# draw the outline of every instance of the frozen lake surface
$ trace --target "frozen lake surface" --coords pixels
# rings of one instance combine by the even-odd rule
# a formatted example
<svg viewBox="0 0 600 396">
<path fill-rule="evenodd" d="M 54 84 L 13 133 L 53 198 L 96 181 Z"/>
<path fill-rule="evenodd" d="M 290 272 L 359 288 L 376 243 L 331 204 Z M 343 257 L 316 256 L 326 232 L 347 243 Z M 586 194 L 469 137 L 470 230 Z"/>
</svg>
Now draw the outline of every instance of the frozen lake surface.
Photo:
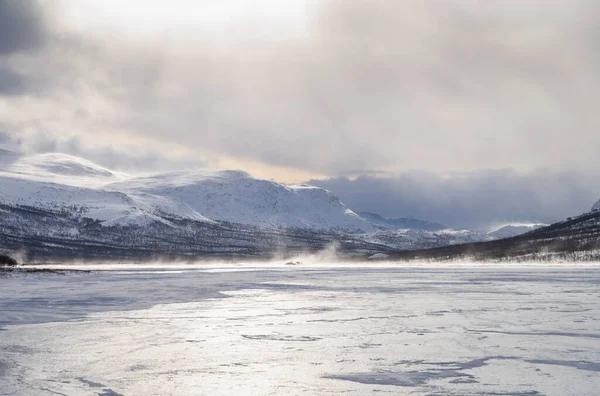
<svg viewBox="0 0 600 396">
<path fill-rule="evenodd" d="M 388 394 L 395 395 L 600 395 L 600 266 L 509 267 L 487 266 L 383 267 L 367 266 L 311 267 L 264 267 L 103 267 L 104 271 L 61 275 L 35 274 L 0 278 L 0 395 L 329 395 L 346 393 L 352 395 Z"/>
</svg>

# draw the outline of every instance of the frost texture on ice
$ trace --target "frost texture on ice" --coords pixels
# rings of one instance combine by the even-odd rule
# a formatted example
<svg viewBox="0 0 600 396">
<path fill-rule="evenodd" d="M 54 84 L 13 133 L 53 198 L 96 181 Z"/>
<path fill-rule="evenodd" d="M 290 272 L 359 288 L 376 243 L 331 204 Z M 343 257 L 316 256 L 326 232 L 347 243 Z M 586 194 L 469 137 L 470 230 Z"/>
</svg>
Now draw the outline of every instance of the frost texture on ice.
<svg viewBox="0 0 600 396">
<path fill-rule="evenodd" d="M 162 267 L 103 267 L 101 273 L 78 273 L 61 276 L 14 276 L 0 288 L 0 381 L 5 394 L 44 395 L 48 394 L 165 395 L 230 394 L 273 395 L 387 394 L 480 396 L 485 395 L 596 395 L 600 385 L 600 309 L 598 305 L 600 274 L 599 266 L 511 267 L 488 264 L 480 266 L 391 267 L 355 263 L 335 268 L 305 264 L 300 268 L 281 265 L 268 267 L 205 268 L 194 266 Z"/>
</svg>

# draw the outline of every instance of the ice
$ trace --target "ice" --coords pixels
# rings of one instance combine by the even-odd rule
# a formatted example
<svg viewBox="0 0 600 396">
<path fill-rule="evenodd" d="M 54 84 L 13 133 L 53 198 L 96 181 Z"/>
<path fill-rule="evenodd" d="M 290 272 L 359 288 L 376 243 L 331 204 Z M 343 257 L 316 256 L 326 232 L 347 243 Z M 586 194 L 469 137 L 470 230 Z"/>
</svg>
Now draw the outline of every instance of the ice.
<svg viewBox="0 0 600 396">
<path fill-rule="evenodd" d="M 596 266 L 426 266 L 364 265 L 314 266 L 306 262 L 301 266 L 287 266 L 283 263 L 266 266 L 103 266 L 101 271 L 60 275 L 35 274 L 0 278 L 0 394 L 31 395 L 199 395 L 321 395 L 325 394 L 464 395 L 596 395 L 600 385 L 600 267 Z"/>
</svg>

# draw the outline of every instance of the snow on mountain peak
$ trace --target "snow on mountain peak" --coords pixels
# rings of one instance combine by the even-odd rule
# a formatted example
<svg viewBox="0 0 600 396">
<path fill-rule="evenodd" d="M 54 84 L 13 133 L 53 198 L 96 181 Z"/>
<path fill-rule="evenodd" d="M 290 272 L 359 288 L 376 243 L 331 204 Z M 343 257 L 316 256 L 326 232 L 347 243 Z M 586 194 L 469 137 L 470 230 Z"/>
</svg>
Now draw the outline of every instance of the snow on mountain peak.
<svg viewBox="0 0 600 396">
<path fill-rule="evenodd" d="M 235 170 L 200 170 L 196 169 L 128 179 L 127 181 L 109 184 L 107 188 L 125 192 L 129 194 L 149 194 L 154 196 L 169 197 L 185 204 L 210 219 L 270 228 L 290 228 L 367 231 L 374 227 L 344 206 L 337 197 L 327 190 L 311 186 L 301 185 L 288 186 L 272 181 L 255 178 L 246 172 Z"/>
<path fill-rule="evenodd" d="M 592 212 L 599 211 L 600 211 L 600 200 L 594 204 L 594 205 L 591 210 Z"/>
</svg>

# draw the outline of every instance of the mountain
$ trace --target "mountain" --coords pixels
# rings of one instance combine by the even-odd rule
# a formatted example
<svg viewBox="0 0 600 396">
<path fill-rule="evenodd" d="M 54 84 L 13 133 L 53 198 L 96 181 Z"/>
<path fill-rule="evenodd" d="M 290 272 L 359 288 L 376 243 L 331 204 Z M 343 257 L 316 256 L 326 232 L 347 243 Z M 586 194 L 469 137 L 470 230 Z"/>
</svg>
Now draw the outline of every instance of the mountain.
<svg viewBox="0 0 600 396">
<path fill-rule="evenodd" d="M 600 261 L 600 211 L 595 204 L 591 211 L 575 217 L 513 237 L 485 242 L 461 244 L 430 249 L 417 249 L 410 251 L 398 251 L 388 254 L 395 259 L 412 260 L 464 260 L 487 261 L 550 261 L 554 260 L 567 261 Z"/>
<path fill-rule="evenodd" d="M 358 215 L 379 227 L 391 229 L 411 229 L 415 230 L 438 231 L 449 228 L 439 223 L 431 222 L 410 218 L 385 218 L 378 214 L 370 212 L 357 212 Z"/>
<path fill-rule="evenodd" d="M 388 247 L 366 242 L 354 236 L 375 230 L 375 226 L 358 216 L 329 191 L 305 185 L 286 186 L 278 183 L 254 178 L 246 172 L 193 170 L 138 177 L 112 171 L 81 158 L 55 153 L 29 156 L 11 156 L 0 171 L 0 251 L 20 252 L 30 259 L 52 260 L 77 258 L 120 259 L 148 259 L 158 256 L 195 258 L 208 256 L 265 257 L 281 252 L 296 253 L 319 250 L 335 246 L 343 251 L 365 254 L 387 251 Z"/>
<path fill-rule="evenodd" d="M 499 228 L 491 232 L 487 233 L 487 235 L 498 239 L 512 237 L 526 233 L 534 230 L 540 228 L 547 226 L 549 224 L 510 224 Z"/>
<path fill-rule="evenodd" d="M 343 254 L 363 256 L 403 249 L 416 249 L 487 240 L 492 237 L 470 231 L 443 229 L 442 225 L 411 219 L 386 219 L 374 214 L 360 216 L 342 203 L 337 196 L 326 190 L 308 185 L 286 185 L 256 178 L 245 172 L 233 170 L 204 170 L 196 169 L 141 176 L 116 172 L 81 158 L 62 154 L 51 153 L 27 156 L 23 155 L 11 156 L 0 168 L 0 252 L 21 252 L 29 259 L 50 260 L 75 258 L 120 259 L 149 259 L 157 256 L 195 258 L 209 256 L 232 257 L 271 257 L 276 254 L 291 254 L 328 249 L 334 246 Z"/>
<path fill-rule="evenodd" d="M 318 230 L 357 232 L 372 231 L 374 227 L 343 204 L 337 197 L 327 190 L 307 185 L 284 185 L 271 181 L 258 179 L 243 171 L 192 170 L 135 178 L 106 185 L 107 189 L 123 192 L 130 196 L 151 198 L 156 197 L 167 198 L 185 205 L 195 212 L 213 220 L 244 224 L 274 229 L 283 228 L 294 228 Z"/>
<path fill-rule="evenodd" d="M 374 227 L 342 204 L 338 198 L 326 190 L 309 186 L 285 186 L 274 182 L 257 179 L 243 171 L 218 171 L 192 170 L 140 177 L 132 177 L 109 170 L 83 159 L 62 154 L 44 154 L 20 158 L 0 174 L 0 201 L 5 204 L 24 206 L 55 211 L 99 221 L 103 225 L 118 225 L 145 224 L 149 221 L 160 220 L 161 216 L 199 221 L 223 221 L 270 228 L 298 228 L 320 230 L 342 230 L 350 232 L 371 231 Z"/>
</svg>

